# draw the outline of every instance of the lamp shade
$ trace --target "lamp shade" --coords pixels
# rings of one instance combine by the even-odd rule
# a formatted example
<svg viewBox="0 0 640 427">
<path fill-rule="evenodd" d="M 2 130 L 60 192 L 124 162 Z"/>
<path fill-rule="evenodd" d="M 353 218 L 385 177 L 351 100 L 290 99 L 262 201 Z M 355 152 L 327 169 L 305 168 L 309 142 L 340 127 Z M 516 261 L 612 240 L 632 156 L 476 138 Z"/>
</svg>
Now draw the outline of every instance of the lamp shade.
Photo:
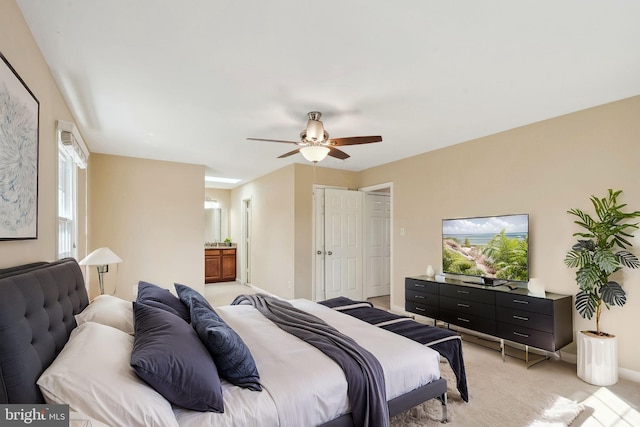
<svg viewBox="0 0 640 427">
<path fill-rule="evenodd" d="M 123 260 L 111 250 L 107 247 L 102 247 L 95 250 L 86 257 L 79 262 L 80 265 L 87 265 L 91 266 L 96 265 L 104 265 L 115 264 L 123 262 Z"/>
<path fill-rule="evenodd" d="M 326 157 L 330 150 L 327 146 L 319 146 L 309 145 L 311 146 L 306 146 L 300 149 L 300 152 L 306 160 L 313 162 L 317 162 L 321 161 Z"/>
</svg>

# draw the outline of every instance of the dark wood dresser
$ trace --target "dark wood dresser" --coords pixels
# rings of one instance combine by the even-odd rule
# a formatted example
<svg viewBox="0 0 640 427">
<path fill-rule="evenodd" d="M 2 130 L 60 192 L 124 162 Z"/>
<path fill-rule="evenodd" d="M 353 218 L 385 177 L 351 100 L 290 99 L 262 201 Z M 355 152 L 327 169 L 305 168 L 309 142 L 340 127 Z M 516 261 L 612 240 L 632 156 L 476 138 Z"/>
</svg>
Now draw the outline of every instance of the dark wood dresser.
<svg viewBox="0 0 640 427">
<path fill-rule="evenodd" d="M 479 332 L 513 342 L 552 352 L 556 352 L 573 341 L 573 305 L 571 296 L 546 292 L 544 297 L 530 295 L 526 288 L 511 289 L 505 285 L 493 287 L 449 279 L 439 281 L 422 276 L 405 278 L 405 310 L 414 313 L 473 331 Z"/>
</svg>

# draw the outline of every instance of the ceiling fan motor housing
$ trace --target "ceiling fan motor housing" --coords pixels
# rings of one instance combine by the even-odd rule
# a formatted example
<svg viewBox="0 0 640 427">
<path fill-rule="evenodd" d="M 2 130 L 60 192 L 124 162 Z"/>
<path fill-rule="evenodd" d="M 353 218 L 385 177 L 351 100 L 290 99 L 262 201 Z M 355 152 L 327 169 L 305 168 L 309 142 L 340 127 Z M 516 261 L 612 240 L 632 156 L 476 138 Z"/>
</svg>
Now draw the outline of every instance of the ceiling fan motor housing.
<svg viewBox="0 0 640 427">
<path fill-rule="evenodd" d="M 323 143 L 327 141 L 329 137 L 328 133 L 324 129 L 323 124 L 320 120 L 321 114 L 320 112 L 315 111 L 308 113 L 308 120 L 306 129 L 302 131 L 300 135 L 302 140 L 304 143 L 319 144 Z"/>
</svg>

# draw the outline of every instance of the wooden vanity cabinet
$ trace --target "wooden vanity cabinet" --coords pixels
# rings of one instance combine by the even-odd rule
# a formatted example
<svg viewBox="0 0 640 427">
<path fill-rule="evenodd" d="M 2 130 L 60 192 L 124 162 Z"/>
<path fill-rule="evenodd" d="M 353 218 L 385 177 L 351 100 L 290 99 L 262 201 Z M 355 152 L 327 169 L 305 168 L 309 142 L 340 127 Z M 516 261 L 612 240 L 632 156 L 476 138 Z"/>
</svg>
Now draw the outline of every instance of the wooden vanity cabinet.
<svg viewBox="0 0 640 427">
<path fill-rule="evenodd" d="M 231 281 L 235 281 L 236 277 L 236 248 L 207 248 L 205 251 L 205 283 L 209 283 Z"/>
</svg>

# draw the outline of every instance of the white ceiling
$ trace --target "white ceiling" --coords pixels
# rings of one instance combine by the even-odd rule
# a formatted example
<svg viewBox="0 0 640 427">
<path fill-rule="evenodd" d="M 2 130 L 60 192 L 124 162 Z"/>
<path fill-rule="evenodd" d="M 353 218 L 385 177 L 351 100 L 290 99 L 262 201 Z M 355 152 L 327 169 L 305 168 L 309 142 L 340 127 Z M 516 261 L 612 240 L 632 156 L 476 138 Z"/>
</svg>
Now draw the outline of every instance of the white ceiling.
<svg viewBox="0 0 640 427">
<path fill-rule="evenodd" d="M 640 0 L 534 0 L 524 1 L 502 0 L 330 0 L 320 1 L 298 0 L 245 1 L 237 0 L 16 0 L 92 152 L 201 164 L 205 164 L 208 175 L 241 178 L 243 183 L 294 162 L 306 162 L 300 154 L 282 160 L 275 157 L 296 147 L 276 143 L 247 141 L 247 136 L 297 141 L 309 111 L 318 110 L 331 137 L 382 135 L 383 143 L 343 148 L 352 157 L 342 162 L 328 157 L 321 166 L 356 171 L 556 116 L 640 94 Z"/>
</svg>

